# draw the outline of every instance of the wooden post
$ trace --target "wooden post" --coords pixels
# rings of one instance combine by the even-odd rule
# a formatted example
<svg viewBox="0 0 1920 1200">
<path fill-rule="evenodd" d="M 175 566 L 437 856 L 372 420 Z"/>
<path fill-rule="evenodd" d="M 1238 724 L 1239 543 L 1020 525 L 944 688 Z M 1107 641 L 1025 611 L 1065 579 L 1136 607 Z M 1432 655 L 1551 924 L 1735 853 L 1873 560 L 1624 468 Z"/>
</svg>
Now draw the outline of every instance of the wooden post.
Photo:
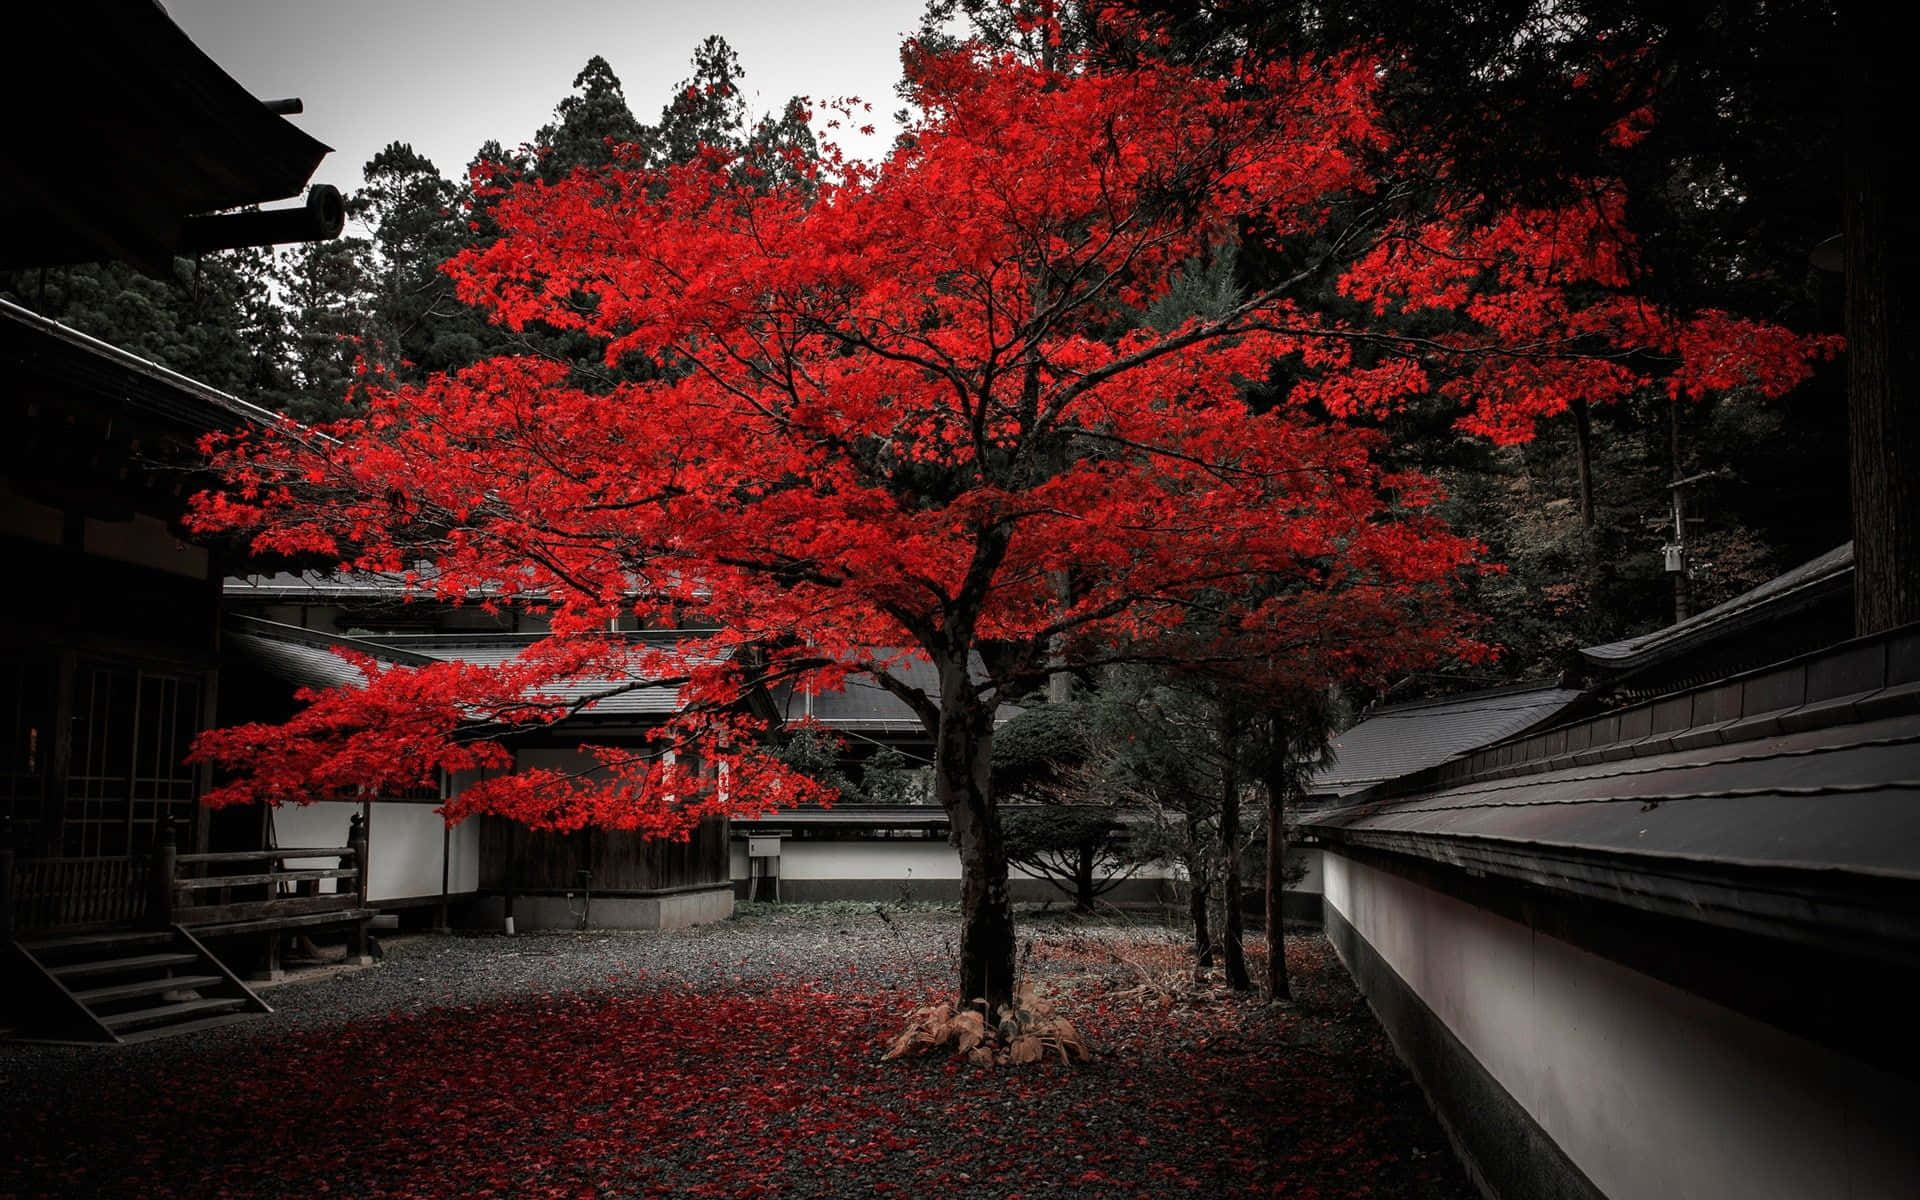
<svg viewBox="0 0 1920 1200">
<path fill-rule="evenodd" d="M 276 930 L 269 930 L 263 936 L 261 960 L 250 975 L 249 980 L 257 982 L 271 982 L 283 979 L 285 974 L 281 959 L 282 934 Z"/>
<path fill-rule="evenodd" d="M 451 827 L 446 824 L 444 810 L 451 797 L 452 776 L 444 770 L 438 773 L 438 780 L 441 803 L 440 811 L 443 824 L 442 862 L 440 896 L 435 912 L 435 933 L 445 934 L 450 932 L 449 907 L 450 857 L 451 850 L 450 839 Z"/>
<path fill-rule="evenodd" d="M 367 905 L 369 890 L 368 870 L 369 860 L 369 841 L 366 821 L 362 813 L 355 813 L 350 820 L 348 836 L 348 850 L 356 868 L 355 881 L 358 907 L 364 909 Z M 364 965 L 372 961 L 368 939 L 370 919 L 364 917 L 353 922 L 346 962 Z"/>
<path fill-rule="evenodd" d="M 518 860 L 516 856 L 518 837 L 518 821 L 508 820 L 506 826 L 507 850 L 504 872 L 504 914 L 504 931 L 510 934 L 515 931 L 515 887 Z"/>
<path fill-rule="evenodd" d="M 0 813 L 0 942 L 13 940 L 15 926 L 12 882 L 14 857 L 12 819 L 9 814 Z"/>
<path fill-rule="evenodd" d="M 164 929 L 174 922 L 174 877 L 176 869 L 177 852 L 174 816 L 168 811 L 156 825 L 155 841 L 151 853 L 148 884 L 149 892 L 147 924 Z"/>
</svg>

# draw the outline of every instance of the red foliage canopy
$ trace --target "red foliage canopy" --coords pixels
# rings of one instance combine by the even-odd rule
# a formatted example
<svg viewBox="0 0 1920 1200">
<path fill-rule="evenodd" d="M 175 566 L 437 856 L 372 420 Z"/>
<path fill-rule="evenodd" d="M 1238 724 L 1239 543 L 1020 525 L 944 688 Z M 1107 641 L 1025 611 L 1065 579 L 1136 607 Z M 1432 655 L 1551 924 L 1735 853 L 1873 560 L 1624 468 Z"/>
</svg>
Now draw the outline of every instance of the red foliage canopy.
<svg viewBox="0 0 1920 1200">
<path fill-rule="evenodd" d="M 577 676 L 678 680 L 688 707 L 660 740 L 726 766 L 730 788 L 656 755 L 607 750 L 599 780 L 523 771 L 468 789 L 452 816 L 485 809 L 546 826 L 596 822 L 674 834 L 710 811 L 750 812 L 807 798 L 809 786 L 759 757 L 740 697 L 773 680 L 824 688 L 864 672 L 912 705 L 929 727 L 990 713 L 1047 667 L 1162 652 L 1246 660 L 1303 685 L 1481 652 L 1448 597 L 1477 550 L 1426 514 L 1438 491 L 1426 478 L 1381 471 L 1371 418 L 1437 386 L 1463 402 L 1468 427 L 1511 440 L 1579 394 L 1600 403 L 1664 379 L 1679 392 L 1790 385 L 1817 347 L 1713 313 L 1681 321 L 1630 297 L 1632 243 L 1615 233 L 1615 192 L 1596 184 L 1592 204 L 1472 226 L 1445 214 L 1404 222 L 1377 165 L 1394 160 L 1375 111 L 1376 63 L 1356 58 L 1250 66 L 1228 81 L 1160 62 L 1106 75 L 967 53 L 921 62 L 922 120 L 885 163 L 796 162 L 802 183 L 778 186 L 716 153 L 672 170 L 613 169 L 515 189 L 492 207 L 501 238 L 448 264 L 462 296 L 508 325 L 579 331 L 605 343 L 605 379 L 542 358 L 499 358 L 417 386 L 375 391 L 366 414 L 321 432 L 289 428 L 216 447 L 230 487 L 199 502 L 202 527 L 251 530 L 257 548 L 388 570 L 418 567 L 422 592 L 457 598 L 477 588 L 549 607 L 554 636 L 514 668 L 371 669 L 366 688 L 318 695 L 290 724 L 210 733 L 199 752 L 233 772 L 213 801 L 307 799 L 343 786 L 409 787 L 444 769 L 501 763 L 502 752 L 473 734 L 565 715 L 541 689 Z M 1302 266 L 1289 280 L 1166 330 L 1140 316 L 1181 270 L 1244 238 Z M 617 612 L 657 620 L 694 610 L 723 632 L 685 642 L 673 661 L 604 635 Z M 908 652 L 939 666 L 939 693 L 911 688 L 897 673 Z M 1279 363 L 1290 381 L 1279 404 L 1255 414 L 1244 387 L 1273 379 Z M 1450 313 L 1446 334 L 1410 334 L 1414 317 Z M 1355 304 L 1315 304 L 1311 295 L 1331 277 Z M 988 670 L 968 675 L 968 654 L 984 647 Z"/>
</svg>

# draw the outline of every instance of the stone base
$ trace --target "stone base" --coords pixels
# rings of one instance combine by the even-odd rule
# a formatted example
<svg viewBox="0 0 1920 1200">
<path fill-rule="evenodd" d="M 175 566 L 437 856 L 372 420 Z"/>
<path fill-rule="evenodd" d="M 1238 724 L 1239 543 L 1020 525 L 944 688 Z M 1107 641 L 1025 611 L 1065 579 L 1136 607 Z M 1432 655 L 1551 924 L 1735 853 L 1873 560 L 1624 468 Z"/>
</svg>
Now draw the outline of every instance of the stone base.
<svg viewBox="0 0 1920 1200">
<path fill-rule="evenodd" d="M 717 884 L 707 887 L 648 895 L 593 896 L 588 907 L 577 894 L 571 901 L 564 895 L 516 894 L 512 900 L 516 931 L 599 929 L 648 930 L 678 929 L 730 918 L 735 905 L 732 885 Z M 480 895 L 465 909 L 466 927 L 495 930 L 502 929 L 506 912 L 504 895 Z M 577 914 L 582 907 L 587 907 L 585 925 Z"/>
</svg>

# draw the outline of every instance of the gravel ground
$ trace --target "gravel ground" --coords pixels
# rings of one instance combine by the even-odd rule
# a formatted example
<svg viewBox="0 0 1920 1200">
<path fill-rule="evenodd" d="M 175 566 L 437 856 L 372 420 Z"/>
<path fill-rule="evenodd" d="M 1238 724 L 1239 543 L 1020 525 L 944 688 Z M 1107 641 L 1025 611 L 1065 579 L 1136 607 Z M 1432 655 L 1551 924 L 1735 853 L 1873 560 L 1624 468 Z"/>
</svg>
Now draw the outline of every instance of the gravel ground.
<svg viewBox="0 0 1920 1200">
<path fill-rule="evenodd" d="M 1087 1066 L 978 1067 L 943 1058 L 880 1063 L 877 1058 L 908 1012 L 949 987 L 958 925 L 951 912 L 845 908 L 764 914 L 679 932 L 415 937 L 392 941 L 378 964 L 268 990 L 273 1016 L 202 1033 L 120 1048 L 0 1046 L 0 1090 L 10 1110 L 0 1145 L 0 1196 L 822 1196 L 931 1193 L 961 1197 L 1181 1196 L 1472 1197 L 1425 1105 L 1322 938 L 1288 939 L 1299 1003 L 1277 1009 L 1186 986 L 1185 950 L 1175 932 L 1150 925 L 1031 921 L 1023 928 L 1025 968 L 1103 1051 Z"/>
</svg>

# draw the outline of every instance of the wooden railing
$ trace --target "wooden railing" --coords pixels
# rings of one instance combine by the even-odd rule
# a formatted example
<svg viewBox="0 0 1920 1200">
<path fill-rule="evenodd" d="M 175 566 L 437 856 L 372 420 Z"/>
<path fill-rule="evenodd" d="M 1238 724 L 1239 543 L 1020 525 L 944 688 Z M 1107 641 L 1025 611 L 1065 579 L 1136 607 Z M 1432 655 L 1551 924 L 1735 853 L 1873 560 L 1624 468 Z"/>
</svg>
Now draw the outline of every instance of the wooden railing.
<svg viewBox="0 0 1920 1200">
<path fill-rule="evenodd" d="M 9 850 L 10 869 L 0 872 L 7 898 L 0 905 L 0 915 L 0 937 L 13 930 L 66 930 L 109 926 L 139 921 L 145 916 L 150 865 L 146 858 L 14 858 Z"/>
<path fill-rule="evenodd" d="M 367 839 L 358 814 L 350 827 L 348 845 L 341 847 L 287 847 L 259 850 L 180 855 L 164 844 L 156 849 L 155 877 L 169 880 L 165 889 L 154 889 L 149 919 L 154 923 L 199 926 L 267 925 L 277 920 L 365 908 L 367 901 Z M 334 860 L 335 866 L 288 865 L 313 861 Z M 336 880 L 333 892 L 321 891 L 324 880 Z"/>
<path fill-rule="evenodd" d="M 161 827 L 149 856 L 120 858 L 23 858 L 0 844 L 0 937 L 132 924 L 271 928 L 276 922 L 361 909 L 367 906 L 367 836 L 358 814 L 350 825 L 347 845 L 189 854 L 178 853 L 171 825 Z M 324 880 L 336 880 L 332 892 L 321 891 Z M 315 860 L 334 863 L 329 866 L 295 865 Z"/>
</svg>

